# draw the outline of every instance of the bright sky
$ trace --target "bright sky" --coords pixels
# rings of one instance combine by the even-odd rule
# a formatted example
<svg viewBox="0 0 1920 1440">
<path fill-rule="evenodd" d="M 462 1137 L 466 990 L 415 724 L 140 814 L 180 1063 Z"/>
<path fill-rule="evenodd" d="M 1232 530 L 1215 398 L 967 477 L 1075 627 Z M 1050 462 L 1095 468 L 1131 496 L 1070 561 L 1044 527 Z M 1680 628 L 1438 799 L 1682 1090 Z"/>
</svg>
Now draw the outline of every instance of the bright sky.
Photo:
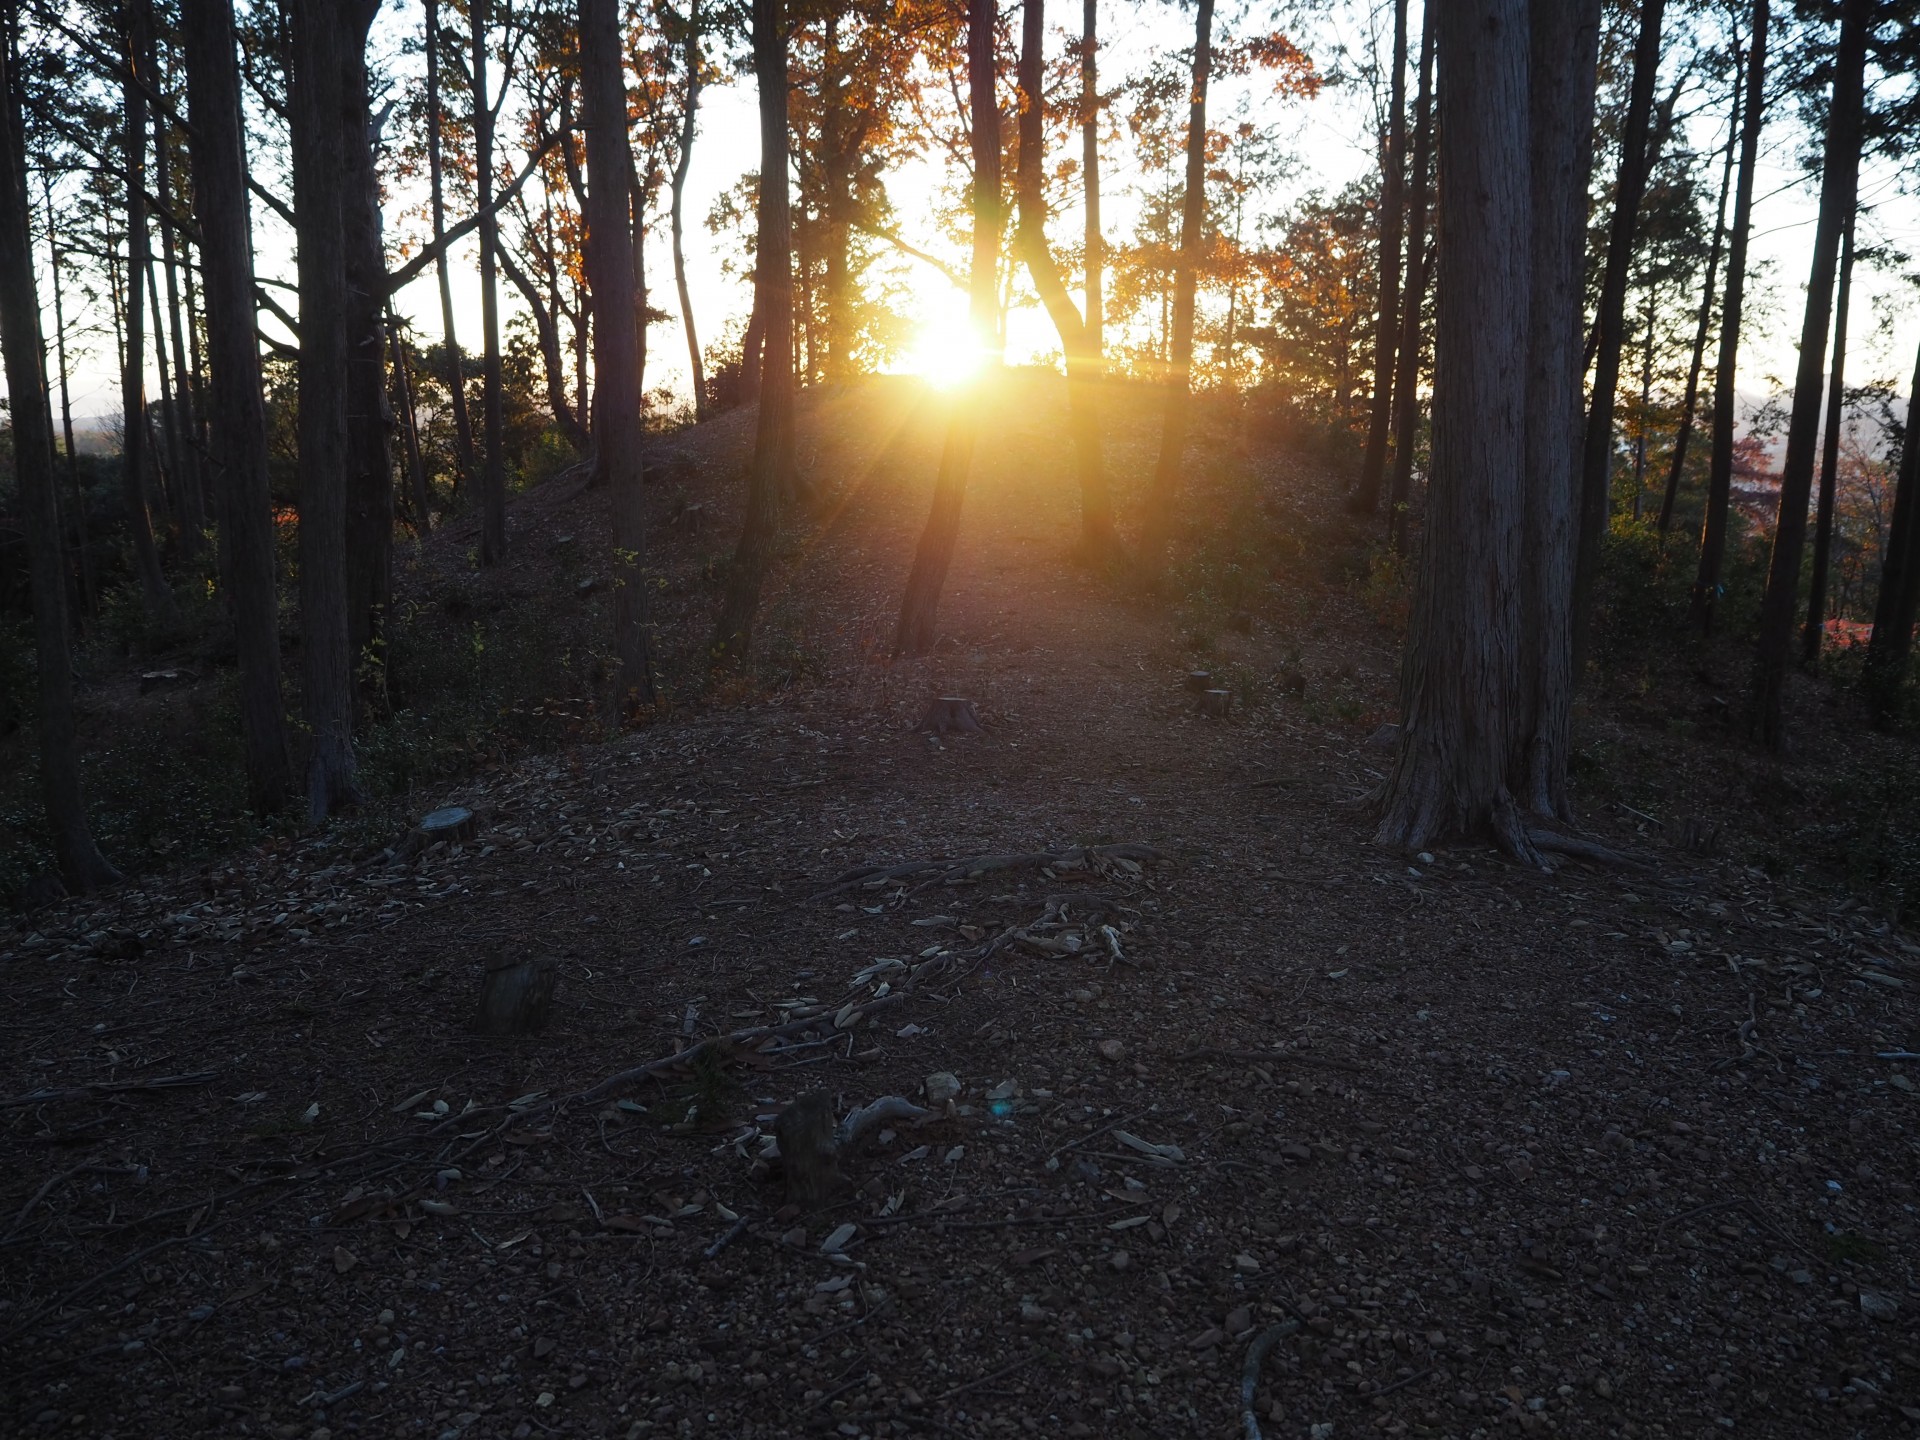
<svg viewBox="0 0 1920 1440">
<path fill-rule="evenodd" d="M 1742 393 L 1757 397 L 1771 390 L 1769 375 L 1790 384 L 1814 218 L 1814 195 L 1793 163 L 1803 138 L 1793 120 L 1783 118 L 1768 129 L 1757 186 L 1748 329 L 1740 362 Z M 714 200 L 758 164 L 756 96 L 750 77 L 706 91 L 688 190 L 686 246 L 693 303 L 703 343 L 712 343 L 750 304 L 746 285 L 722 272 L 722 242 L 703 223 Z M 1333 192 L 1374 164 L 1371 99 L 1358 85 L 1326 88 L 1312 101 L 1260 101 L 1260 118 L 1298 158 L 1298 171 L 1265 208 L 1278 209 L 1312 189 Z M 1850 380 L 1893 378 L 1904 394 L 1920 329 L 1914 285 L 1905 275 L 1862 269 L 1856 275 Z M 1170 4 L 1114 5 L 1103 6 L 1102 84 L 1109 88 L 1142 68 L 1148 59 L 1191 44 L 1191 14 Z M 1862 222 L 1860 244 L 1876 240 L 1910 253 L 1920 252 L 1920 208 L 1893 166 L 1875 163 L 1862 178 L 1862 197 L 1875 208 Z M 887 179 L 905 239 L 957 262 L 965 259 L 934 226 L 931 201 L 945 179 L 937 162 L 923 158 L 909 163 Z M 904 278 L 916 318 L 930 329 L 949 325 L 964 313 L 964 299 L 936 270 L 903 256 L 887 255 L 878 272 Z M 1132 192 L 1141 176 L 1124 135 L 1104 149 L 1103 208 L 1109 240 L 1125 236 L 1137 214 Z M 75 366 L 76 415 L 111 413 L 118 405 L 108 334 Z M 1383 22 L 1358 5 L 1321 12 L 1325 32 L 1305 42 L 1323 71 L 1336 67 L 1336 44 L 1364 52 L 1367 24 Z M 678 318 L 649 332 L 647 385 L 685 389 L 688 371 Z M 398 0 L 376 31 L 376 54 L 402 84 L 410 83 L 419 59 L 399 55 L 399 40 L 418 30 L 418 9 L 410 0 Z M 476 247 L 470 242 L 454 253 L 454 289 L 461 339 L 471 350 L 480 338 Z M 1009 323 L 1011 358 L 1055 351 L 1058 345 L 1041 311 L 1017 310 Z M 665 217 L 649 232 L 647 266 L 656 307 L 676 308 Z M 292 279 L 290 236 L 256 205 L 262 272 Z M 430 271 L 401 295 L 397 303 L 423 337 L 440 331 L 437 295 Z M 1224 117 L 1257 79 L 1215 85 L 1212 114 Z M 1716 108 L 1695 121 L 1695 148 L 1713 150 L 1725 118 Z M 392 192 L 388 221 L 423 198 L 410 189 Z M 1061 239 L 1078 236 L 1083 218 L 1072 209 L 1056 217 Z M 1079 6 L 1055 2 L 1050 18 L 1078 30 Z M 499 289 L 508 314 L 518 311 L 518 295 L 503 277 Z M 1056 56 L 1067 40 L 1057 25 L 1048 43 Z M 1233 6 L 1222 6 L 1221 28 L 1231 25 Z M 285 177 L 261 176 L 286 192 Z"/>
</svg>

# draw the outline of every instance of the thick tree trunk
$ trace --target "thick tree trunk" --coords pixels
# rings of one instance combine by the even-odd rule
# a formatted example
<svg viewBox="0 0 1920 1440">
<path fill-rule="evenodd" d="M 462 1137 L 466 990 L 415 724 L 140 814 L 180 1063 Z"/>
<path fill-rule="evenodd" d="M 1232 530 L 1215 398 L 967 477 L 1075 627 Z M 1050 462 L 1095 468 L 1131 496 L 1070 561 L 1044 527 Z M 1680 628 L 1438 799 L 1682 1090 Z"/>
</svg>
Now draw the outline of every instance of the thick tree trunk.
<svg viewBox="0 0 1920 1440">
<path fill-rule="evenodd" d="M 1402 295 L 1401 331 L 1397 346 L 1397 374 L 1394 384 L 1395 422 L 1388 497 L 1388 537 L 1391 548 L 1399 554 L 1406 550 L 1413 462 L 1420 416 L 1418 391 L 1422 314 L 1433 257 L 1428 235 L 1432 118 L 1432 83 L 1434 27 L 1433 7 L 1424 7 L 1418 88 L 1416 92 L 1406 280 Z"/>
<path fill-rule="evenodd" d="M 122 485 L 137 574 L 148 619 L 167 630 L 178 624 L 177 607 L 162 570 L 146 493 L 149 449 L 145 376 L 145 285 L 149 267 L 146 155 L 148 109 L 144 82 L 148 83 L 152 48 L 151 0 L 127 0 L 124 11 L 129 79 L 123 87 L 128 261 L 125 268 L 125 338 L 122 375 Z"/>
<path fill-rule="evenodd" d="M 375 697 L 385 693 L 385 628 L 391 604 L 394 494 L 391 436 L 394 420 L 388 396 L 386 316 L 387 291 L 379 181 L 375 166 L 365 49 L 379 0 L 347 0 L 341 6 L 343 33 L 342 117 L 339 136 L 344 168 L 343 223 L 348 310 L 345 321 L 348 341 L 346 559 L 349 648 L 364 691 Z"/>
<path fill-rule="evenodd" d="M 1102 359 L 1104 322 L 1103 287 L 1104 243 L 1101 227 L 1100 151 L 1099 136 L 1100 101 L 1097 74 L 1097 34 L 1098 0 L 1083 0 L 1083 32 L 1081 48 L 1080 120 L 1082 145 L 1082 171 L 1084 210 L 1085 325 L 1089 352 L 1097 368 Z"/>
<path fill-rule="evenodd" d="M 1141 549 L 1142 571 L 1157 586 L 1165 572 L 1175 508 L 1181 484 L 1190 404 L 1190 382 L 1198 263 L 1202 246 L 1205 209 L 1206 109 L 1211 63 L 1211 29 L 1214 0 L 1198 0 L 1187 134 L 1181 240 L 1175 267 L 1173 304 L 1160 449 L 1150 490 Z"/>
<path fill-rule="evenodd" d="M 1379 220 L 1378 293 L 1374 343 L 1373 385 L 1368 434 L 1359 483 L 1350 501 L 1355 513 L 1372 514 L 1377 507 L 1386 472 L 1398 332 L 1404 210 L 1404 176 L 1406 168 L 1405 81 L 1407 62 L 1407 0 L 1395 0 L 1388 124 L 1381 153 L 1382 182 Z"/>
<path fill-rule="evenodd" d="M 54 456 L 27 194 L 26 158 L 21 148 L 20 101 L 8 46 L 0 46 L 0 98 L 6 109 L 0 120 L 0 342 L 10 402 L 14 463 L 26 533 L 37 675 L 39 764 L 47 821 L 61 878 L 70 893 L 82 893 L 120 878 L 93 841 L 87 820 L 75 734 L 66 590 Z M 9 34 L 18 20 L 17 6 L 10 1 L 3 12 Z"/>
<path fill-rule="evenodd" d="M 614 646 L 618 667 L 618 711 L 625 720 L 651 708 L 654 700 L 643 577 L 641 388 L 629 182 L 630 164 L 618 0 L 580 0 L 579 17 L 582 48 L 582 96 L 588 171 L 588 258 L 595 315 L 593 337 L 597 395 L 593 415 L 597 453 L 611 492 L 613 526 Z"/>
<path fill-rule="evenodd" d="M 425 58 L 429 185 L 433 240 L 438 248 L 436 267 L 447 369 L 446 377 L 455 425 L 456 488 L 474 473 L 474 444 L 451 292 L 450 262 L 445 241 L 444 181 L 443 176 L 441 90 L 438 58 L 440 37 L 438 0 L 425 0 Z"/>
<path fill-rule="evenodd" d="M 198 399 L 182 330 L 182 309 L 178 277 L 180 262 L 171 222 L 160 225 L 166 308 L 171 346 L 172 373 L 168 399 L 175 476 L 181 499 L 179 522 L 182 558 L 190 563 L 197 559 L 204 545 L 207 516 L 204 482 L 196 446 Z M 168 128 L 164 114 L 157 112 L 154 117 L 155 181 L 159 196 L 169 205 L 179 204 L 172 181 Z"/>
<path fill-rule="evenodd" d="M 289 98 L 289 124 L 294 172 L 301 328 L 298 376 L 299 572 L 306 711 L 312 738 L 307 787 L 309 819 L 316 822 L 360 799 L 351 736 L 353 685 L 346 580 L 348 305 L 344 235 L 346 168 L 341 151 L 346 18 L 332 5 L 299 5 L 292 12 L 293 69 Z"/>
<path fill-rule="evenodd" d="M 69 489 L 69 504 L 74 524 L 81 600 L 89 617 L 97 613 L 97 593 L 93 568 L 86 500 L 80 478 L 72 415 L 62 277 L 62 256 L 58 240 L 59 230 L 53 199 L 51 166 L 42 169 L 42 187 L 45 206 L 55 325 L 55 346 L 58 369 L 65 466 Z"/>
<path fill-rule="evenodd" d="M 1700 376 L 1715 303 L 1720 263 L 1726 236 L 1727 207 L 1732 185 L 1735 150 L 1741 127 L 1745 58 L 1743 52 L 1736 64 L 1735 93 L 1723 157 L 1723 171 L 1717 199 L 1715 227 L 1711 241 L 1699 315 L 1658 524 L 1659 532 L 1663 537 L 1669 532 L 1696 416 Z"/>
<path fill-rule="evenodd" d="M 1634 250 L 1638 216 L 1654 151 L 1651 128 L 1654 93 L 1660 57 L 1665 0 L 1642 0 L 1629 103 L 1621 138 L 1621 152 L 1595 329 L 1597 338 L 1592 392 L 1582 447 L 1579 532 L 1573 594 L 1576 667 L 1583 661 L 1593 596 L 1604 540 L 1610 524 L 1610 474 L 1613 455 L 1613 415 L 1625 329 L 1625 303 Z"/>
<path fill-rule="evenodd" d="M 1081 487 L 1082 548 L 1090 559 L 1110 555 L 1116 547 L 1110 495 L 1104 471 L 1099 414 L 1099 358 L 1097 344 L 1074 304 L 1046 238 L 1047 210 L 1044 192 L 1044 0 L 1025 0 L 1019 72 L 1020 95 L 1017 194 L 1020 209 L 1015 246 L 1052 321 L 1066 360 L 1070 420 Z M 1089 291 L 1089 304 L 1098 296 Z"/>
<path fill-rule="evenodd" d="M 269 814 L 285 806 L 293 786 L 282 692 L 275 543 L 268 475 L 269 450 L 257 337 L 246 156 L 231 0 L 182 0 L 182 18 L 187 57 L 196 211 L 199 218 L 210 381 L 210 454 L 238 659 L 242 734 L 250 803 L 258 814 Z"/>
<path fill-rule="evenodd" d="M 1864 111 L 1864 77 L 1869 28 L 1875 12 L 1874 0 L 1844 0 L 1825 140 L 1820 206 L 1801 335 L 1793 405 L 1784 457 L 1773 548 L 1762 609 L 1752 691 L 1753 731 L 1770 749 L 1782 746 L 1784 689 L 1791 662 L 1794 622 L 1800 610 L 1799 580 L 1825 394 L 1826 344 L 1831 323 L 1840 240 L 1856 206 Z"/>
<path fill-rule="evenodd" d="M 1906 677 L 1916 616 L 1920 608 L 1920 359 L 1918 355 L 1910 390 L 1902 450 L 1866 664 L 1869 694 L 1883 709 L 1891 705 Z"/>
<path fill-rule="evenodd" d="M 704 59 L 700 43 L 701 32 L 698 0 L 690 0 L 683 54 L 686 82 L 684 108 L 676 162 L 671 183 L 671 236 L 675 283 L 688 352 L 690 380 L 694 396 L 696 422 L 705 420 L 710 414 L 703 360 L 687 277 L 682 238 L 684 195 L 696 134 Z"/>
<path fill-rule="evenodd" d="M 1827 613 L 1827 601 L 1841 439 L 1845 407 L 1844 380 L 1857 212 L 1849 213 L 1843 237 L 1834 323 L 1834 350 L 1828 390 L 1807 617 L 1802 634 L 1802 662 L 1809 666 L 1817 665 Z"/>
<path fill-rule="evenodd" d="M 1716 365 L 1707 499 L 1698 566 L 1691 599 L 1691 622 L 1703 636 L 1712 630 L 1720 595 L 1729 518 L 1736 409 L 1735 383 L 1746 277 L 1746 262 L 1759 141 L 1764 122 L 1766 54 L 1770 17 L 1769 0 L 1755 0 L 1748 52 L 1745 105 L 1741 133 L 1741 156 L 1728 244 L 1727 290 L 1722 306 Z"/>
<path fill-rule="evenodd" d="M 999 362 L 997 271 L 1003 227 L 1000 138 L 994 43 L 998 14 L 997 0 L 967 0 L 968 71 L 973 171 L 971 202 L 973 224 L 970 284 L 970 318 L 976 341 L 988 351 L 988 371 L 954 401 L 930 510 L 905 587 L 893 648 L 893 657 L 925 655 L 937 642 L 937 609 L 958 537 L 962 505 L 978 432 L 983 395 L 996 378 Z"/>
<path fill-rule="evenodd" d="M 781 498 L 791 484 L 794 440 L 792 243 L 788 170 L 787 25 L 784 0 L 752 0 L 752 47 L 758 93 L 761 157 L 756 266 L 756 305 L 762 324 L 762 358 L 754 450 L 749 475 L 746 513 L 710 650 L 716 664 L 742 664 L 750 652 L 753 626 L 766 568 L 770 564 Z"/>
<path fill-rule="evenodd" d="M 496 257 L 498 249 L 498 220 L 493 208 L 494 119 L 488 87 L 488 12 L 486 0 L 469 0 L 476 189 L 479 212 L 479 265 L 483 334 L 483 424 L 485 452 L 481 472 L 482 523 L 479 556 L 482 566 L 504 562 L 507 550 L 506 487 L 503 427 L 503 382 Z"/>
</svg>

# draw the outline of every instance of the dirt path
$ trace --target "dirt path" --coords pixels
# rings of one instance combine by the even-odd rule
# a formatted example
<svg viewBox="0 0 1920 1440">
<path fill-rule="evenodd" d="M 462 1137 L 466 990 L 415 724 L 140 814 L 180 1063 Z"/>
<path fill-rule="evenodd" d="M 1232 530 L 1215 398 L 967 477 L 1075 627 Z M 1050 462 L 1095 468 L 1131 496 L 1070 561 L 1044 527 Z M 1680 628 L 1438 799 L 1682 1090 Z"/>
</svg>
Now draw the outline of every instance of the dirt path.
<svg viewBox="0 0 1920 1440">
<path fill-rule="evenodd" d="M 789 690 L 488 775 L 447 793 L 482 813 L 480 841 L 397 868 L 315 846 L 246 857 L 0 938 L 9 983 L 0 1222 L 0 1430 L 31 1435 L 1239 1436 L 1241 1356 L 1267 1325 L 1304 1319 L 1266 1358 L 1256 1409 L 1266 1434 L 1897 1435 L 1919 1418 L 1912 1062 L 1917 951 L 1834 900 L 1663 852 L 1661 876 L 1523 872 L 1478 849 L 1407 859 L 1373 850 L 1354 804 L 1378 768 L 1365 739 L 1391 703 L 1392 643 L 1337 580 L 1342 522 L 1311 472 L 1252 469 L 1219 424 L 1196 447 L 1193 514 L 1244 516 L 1243 551 L 1272 561 L 1249 581 L 1197 555 L 1177 623 L 1068 563 L 1074 500 L 1055 396 L 1004 407 L 989 431 L 934 660 L 886 672 L 861 658 L 883 643 L 929 483 L 938 424 L 898 385 L 822 402 L 812 415 L 813 473 L 837 499 L 773 586 L 764 633 L 807 652 Z M 756 1160 L 779 1107 L 813 1088 L 850 1107 L 960 1086 L 924 1126 L 895 1123 L 845 1160 L 855 1193 L 815 1213 L 791 1215 Z M 535 953 L 561 965 L 558 1013 L 538 1039 L 483 1041 L 464 1025 L 483 964 Z M 862 862 L 1050 851 L 1118 841 L 1154 845 L 1166 862 L 1021 867 L 809 897 Z M 706 1036 L 803 1017 L 820 1006 L 819 1031 L 693 1063 L 594 1103 L 564 1098 Z M 970 695 L 992 722 L 987 736 L 932 742 L 907 727 L 932 692 Z M 1115 471 L 1143 475 L 1153 416 L 1131 401 L 1112 410 Z M 1225 723 L 1198 718 L 1181 680 L 1201 660 L 1248 701 Z M 932 961 L 917 988 L 847 1029 L 839 1016 Z M 526 505 L 526 525 L 592 525 L 591 496 L 567 511 Z M 698 593 L 662 619 L 689 646 Z M 1237 634 L 1218 595 L 1243 596 L 1253 633 Z M 691 539 L 672 564 L 695 568 L 714 543 Z"/>
</svg>

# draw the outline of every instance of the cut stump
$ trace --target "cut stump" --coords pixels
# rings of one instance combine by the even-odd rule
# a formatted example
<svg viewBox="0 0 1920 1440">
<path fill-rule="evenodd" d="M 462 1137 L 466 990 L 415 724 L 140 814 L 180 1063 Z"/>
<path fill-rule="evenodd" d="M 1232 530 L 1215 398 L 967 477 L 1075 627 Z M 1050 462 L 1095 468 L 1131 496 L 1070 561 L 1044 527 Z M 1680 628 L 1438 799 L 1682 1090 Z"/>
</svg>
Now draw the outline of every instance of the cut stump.
<svg viewBox="0 0 1920 1440">
<path fill-rule="evenodd" d="M 1229 716 L 1231 704 L 1231 692 L 1218 688 L 1203 690 L 1198 697 L 1198 713 L 1204 717 L 1224 719 Z"/>
<path fill-rule="evenodd" d="M 477 830 L 477 822 L 474 813 L 465 807 L 453 806 L 443 808 L 430 813 L 423 818 L 418 828 L 424 847 L 443 840 L 451 843 L 464 843 L 472 839 Z"/>
<path fill-rule="evenodd" d="M 1213 675 L 1209 672 L 1198 670 L 1187 673 L 1184 679 L 1184 686 L 1187 691 L 1196 695 L 1213 688 Z"/>
<path fill-rule="evenodd" d="M 824 1091 L 805 1094 L 783 1110 L 774 1123 L 787 1197 L 791 1202 L 808 1206 L 822 1203 L 847 1187 L 839 1168 L 835 1125 L 831 1101 Z"/>
<path fill-rule="evenodd" d="M 950 733 L 965 734 L 984 734 L 984 727 L 974 703 L 969 698 L 948 696 L 934 698 L 917 726 L 916 730 L 942 736 Z"/>
<path fill-rule="evenodd" d="M 512 1035 L 539 1033 L 547 1023 L 559 975 L 553 962 L 544 958 L 497 962 L 489 967 L 484 977 L 474 1026 L 485 1034 Z"/>
</svg>

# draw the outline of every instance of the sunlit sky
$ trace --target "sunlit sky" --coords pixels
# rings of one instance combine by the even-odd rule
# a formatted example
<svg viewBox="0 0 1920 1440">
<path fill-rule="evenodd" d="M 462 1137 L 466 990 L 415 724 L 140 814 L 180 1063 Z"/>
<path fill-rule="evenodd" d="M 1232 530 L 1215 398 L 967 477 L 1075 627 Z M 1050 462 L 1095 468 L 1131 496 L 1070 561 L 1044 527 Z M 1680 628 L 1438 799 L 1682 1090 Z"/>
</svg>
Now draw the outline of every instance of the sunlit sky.
<svg viewBox="0 0 1920 1440">
<path fill-rule="evenodd" d="M 1748 326 L 1740 360 L 1740 389 L 1755 399 L 1791 379 L 1815 211 L 1813 188 L 1794 163 L 1806 140 L 1793 116 L 1782 116 L 1768 130 L 1757 181 Z M 734 240 L 710 235 L 704 221 L 715 199 L 758 165 L 756 95 L 750 75 L 705 91 L 688 189 L 686 243 L 691 293 L 702 341 L 711 345 L 751 304 L 747 286 L 721 268 Z M 1249 93 L 1265 86 L 1257 78 L 1216 84 L 1211 114 L 1225 117 L 1245 95 L 1255 106 L 1255 117 L 1298 158 L 1297 170 L 1262 206 L 1271 213 L 1315 189 L 1333 192 L 1374 165 L 1372 99 L 1361 84 L 1325 87 L 1313 100 L 1277 100 Z M 1862 269 L 1856 275 L 1849 380 L 1891 379 L 1904 394 L 1920 332 L 1914 284 L 1901 273 Z M 1191 13 L 1170 4 L 1112 4 L 1102 12 L 1102 85 L 1110 89 L 1160 55 L 1191 44 Z M 887 181 L 903 238 L 962 267 L 965 253 L 936 226 L 932 201 L 949 178 L 936 156 L 904 163 Z M 1920 252 L 1920 208 L 1894 166 L 1875 162 L 1862 177 L 1861 197 L 1874 208 L 1860 223 L 1860 241 Z M 964 313 L 964 296 L 932 267 L 889 251 L 870 274 L 903 279 L 909 313 L 929 331 L 950 330 Z M 1387 14 L 1355 5 L 1329 8 L 1301 40 L 1323 71 L 1346 69 L 1338 50 L 1364 54 Z M 1136 219 L 1140 168 L 1123 131 L 1103 149 L 1103 218 L 1109 241 L 1124 238 Z M 118 406 L 110 327 L 96 336 L 74 363 L 75 411 L 80 416 L 111 414 Z M 374 62 L 399 86 L 416 82 L 419 59 L 401 52 L 402 41 L 419 30 L 419 6 L 404 0 L 384 13 L 375 31 Z M 686 390 L 688 369 L 678 317 L 649 331 L 647 384 Z M 457 246 L 453 265 L 456 319 L 464 345 L 477 351 L 480 335 L 476 246 Z M 1043 312 L 1024 306 L 1009 319 L 1009 359 L 1018 360 L 1058 350 Z M 665 214 L 648 234 L 647 264 L 654 306 L 676 311 Z M 293 279 L 291 237 L 256 204 L 259 264 L 264 274 Z M 441 332 L 437 296 L 431 269 L 397 298 L 399 307 L 423 338 Z M 401 211 L 423 207 L 424 182 L 389 183 L 389 238 L 418 240 L 424 228 Z M 1695 92 L 1692 142 L 1700 150 L 1716 149 L 1725 119 L 1721 102 Z M 1079 28 L 1079 7 L 1054 0 L 1049 52 L 1057 54 Z M 1082 216 L 1070 208 L 1056 217 L 1057 237 L 1069 242 L 1081 233 Z M 260 178 L 288 193 L 276 158 L 262 157 Z M 1216 35 L 1238 27 L 1240 6 L 1222 5 Z M 518 313 L 519 296 L 503 277 L 499 289 L 506 314 Z M 912 364 L 912 346 L 898 363 Z"/>
</svg>

